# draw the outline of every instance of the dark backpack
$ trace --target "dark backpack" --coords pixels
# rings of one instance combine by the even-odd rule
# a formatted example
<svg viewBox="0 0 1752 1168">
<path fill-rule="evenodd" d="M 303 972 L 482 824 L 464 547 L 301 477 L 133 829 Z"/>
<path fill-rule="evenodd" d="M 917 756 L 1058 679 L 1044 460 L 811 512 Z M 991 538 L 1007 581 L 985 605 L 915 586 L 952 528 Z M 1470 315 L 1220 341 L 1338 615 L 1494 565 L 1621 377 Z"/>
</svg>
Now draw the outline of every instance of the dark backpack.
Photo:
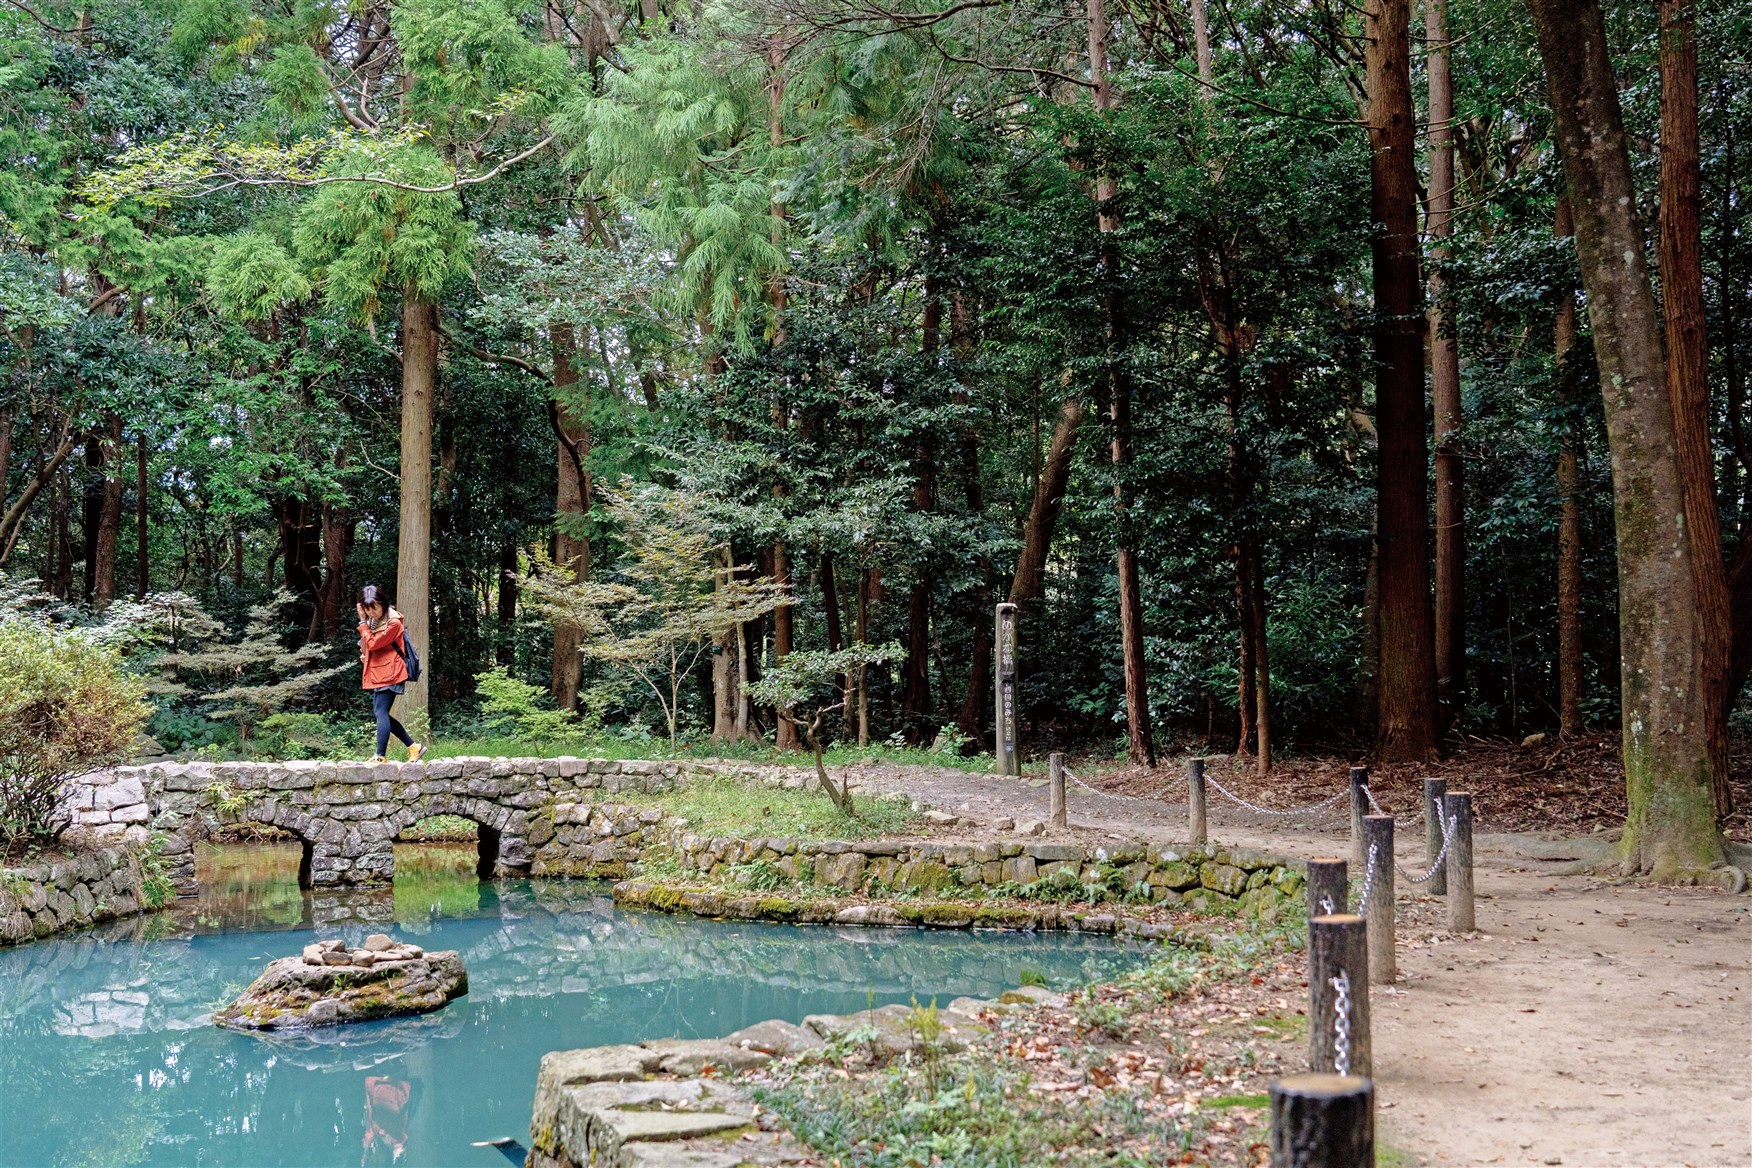
<svg viewBox="0 0 1752 1168">
<path fill-rule="evenodd" d="M 408 682 L 417 682 L 421 674 L 421 661 L 416 648 L 404 630 L 398 646 L 398 653 L 403 659 L 406 669 Z"/>
</svg>

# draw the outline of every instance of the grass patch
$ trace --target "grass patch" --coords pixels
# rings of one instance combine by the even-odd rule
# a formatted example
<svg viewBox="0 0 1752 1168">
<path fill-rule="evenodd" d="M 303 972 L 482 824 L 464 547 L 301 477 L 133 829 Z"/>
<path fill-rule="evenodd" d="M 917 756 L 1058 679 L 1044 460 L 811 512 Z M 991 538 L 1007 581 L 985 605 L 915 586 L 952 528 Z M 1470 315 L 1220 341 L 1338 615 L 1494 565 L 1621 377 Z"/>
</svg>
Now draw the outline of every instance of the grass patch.
<svg viewBox="0 0 1752 1168">
<path fill-rule="evenodd" d="M 684 743 L 672 751 L 666 739 L 618 736 L 609 734 L 578 740 L 534 740 L 509 736 L 434 736 L 424 756 L 429 759 L 453 757 L 550 757 L 569 756 L 623 760 L 728 760 L 803 767 L 810 766 L 809 756 L 800 752 L 782 752 L 770 743 Z M 828 748 L 823 759 L 829 768 L 856 765 L 944 767 L 978 773 L 990 773 L 994 763 L 988 755 L 964 756 L 951 752 L 873 745 L 864 747 L 844 746 Z M 1024 770 L 1044 772 L 1044 763 L 1026 764 Z"/>
<path fill-rule="evenodd" d="M 1253 1108 L 1257 1109 L 1270 1108 L 1270 1099 L 1267 1094 L 1243 1094 L 1217 1097 L 1206 1102 L 1204 1106 L 1211 1109 Z"/>
<path fill-rule="evenodd" d="M 441 814 L 428 817 L 417 822 L 400 833 L 397 839 L 404 842 L 455 841 L 470 841 L 478 839 L 478 827 L 474 821 L 458 815 Z"/>
<path fill-rule="evenodd" d="M 907 800 L 888 798 L 857 798 L 855 818 L 843 817 L 824 793 L 816 790 L 795 790 L 727 779 L 714 779 L 690 783 L 675 791 L 637 796 L 640 806 L 656 806 L 667 815 L 684 817 L 692 829 L 709 835 L 754 836 L 805 839 L 865 839 L 906 833 L 914 829 L 921 818 Z"/>
</svg>

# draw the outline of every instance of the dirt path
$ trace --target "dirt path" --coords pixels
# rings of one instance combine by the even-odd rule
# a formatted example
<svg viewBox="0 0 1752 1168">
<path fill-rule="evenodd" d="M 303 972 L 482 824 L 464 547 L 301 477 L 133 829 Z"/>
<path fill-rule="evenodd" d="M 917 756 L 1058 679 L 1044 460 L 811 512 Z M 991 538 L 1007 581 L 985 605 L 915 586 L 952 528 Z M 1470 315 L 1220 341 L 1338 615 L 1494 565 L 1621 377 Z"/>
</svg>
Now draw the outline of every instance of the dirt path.
<svg viewBox="0 0 1752 1168">
<path fill-rule="evenodd" d="M 1566 846 L 1550 837 L 1479 835 L 1476 849 L 1479 933 L 1459 938 L 1443 931 L 1441 903 L 1401 891 L 1400 981 L 1372 993 L 1380 1126 L 1384 1141 L 1421 1164 L 1517 1164 L 1587 1166 L 1752 1165 L 1752 896 L 1616 885 L 1562 872 L 1592 841 Z M 977 823 L 1001 817 L 1046 819 L 1047 792 L 1026 782 L 949 770 L 870 773 L 864 789 L 899 791 Z M 1182 807 L 1071 791 L 1072 837 L 1183 839 Z M 1272 849 L 1298 856 L 1345 854 L 1349 822 L 1330 815 L 1321 829 L 1272 825 L 1227 805 L 1213 792 L 1211 837 L 1223 843 Z M 1422 835 L 1401 839 L 1401 863 L 1421 869 Z"/>
</svg>

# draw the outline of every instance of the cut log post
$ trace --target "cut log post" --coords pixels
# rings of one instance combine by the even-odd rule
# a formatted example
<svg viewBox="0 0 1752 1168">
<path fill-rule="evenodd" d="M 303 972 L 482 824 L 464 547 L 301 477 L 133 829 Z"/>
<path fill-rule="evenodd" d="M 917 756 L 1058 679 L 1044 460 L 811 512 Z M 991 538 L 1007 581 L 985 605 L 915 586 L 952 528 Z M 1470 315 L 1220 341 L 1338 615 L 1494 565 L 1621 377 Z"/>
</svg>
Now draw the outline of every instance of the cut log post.
<svg viewBox="0 0 1752 1168">
<path fill-rule="evenodd" d="M 1363 838 L 1363 820 L 1370 812 L 1365 789 L 1368 779 L 1368 771 L 1366 766 L 1352 766 L 1349 771 L 1352 854 L 1352 867 L 1360 874 L 1365 871 L 1365 854 Z"/>
<path fill-rule="evenodd" d="M 1452 825 L 1453 833 L 1446 862 L 1448 910 L 1448 927 L 1451 932 L 1469 932 L 1475 930 L 1474 880 L 1473 869 L 1473 820 L 1472 797 L 1469 792 L 1447 793 L 1444 798 L 1445 812 Z"/>
<path fill-rule="evenodd" d="M 1363 910 L 1367 924 L 1370 979 L 1372 984 L 1387 985 L 1396 982 L 1394 834 L 1394 819 L 1387 815 L 1369 815 L 1364 822 L 1366 850 L 1370 857 L 1371 868 L 1365 871 L 1365 886 L 1370 888 L 1369 900 Z"/>
<path fill-rule="evenodd" d="M 1050 822 L 1052 827 L 1061 828 L 1067 827 L 1065 754 L 1057 752 L 1049 754 L 1050 800 Z"/>
<path fill-rule="evenodd" d="M 1187 769 L 1189 800 L 1189 837 L 1192 844 L 1201 845 L 1207 842 L 1208 825 L 1207 820 L 1208 809 L 1205 776 L 1205 761 L 1202 757 L 1188 760 Z"/>
<path fill-rule="evenodd" d="M 1358 1075 L 1306 1074 L 1285 1077 L 1270 1085 L 1272 1168 L 1375 1168 L 1373 1081 Z"/>
<path fill-rule="evenodd" d="M 1446 780 L 1442 778 L 1424 778 L 1424 809 L 1426 854 L 1425 865 L 1426 869 L 1434 866 L 1441 853 L 1443 840 L 1442 819 L 1445 809 L 1442 801 L 1446 791 Z M 1446 872 L 1438 867 L 1426 885 L 1426 891 L 1433 895 L 1446 895 Z"/>
<path fill-rule="evenodd" d="M 1309 968 L 1310 1010 L 1310 1071 L 1331 1073 L 1338 1067 L 1337 1010 L 1338 990 L 1334 983 L 1343 975 L 1348 1000 L 1349 1044 L 1349 1073 L 1367 1077 L 1373 1072 L 1369 1017 L 1369 985 L 1366 928 L 1362 918 L 1351 913 L 1315 917 L 1310 923 Z"/>
<path fill-rule="evenodd" d="M 1325 915 L 1348 913 L 1348 861 L 1342 858 L 1315 858 L 1308 862 L 1307 887 L 1309 920 Z"/>
</svg>

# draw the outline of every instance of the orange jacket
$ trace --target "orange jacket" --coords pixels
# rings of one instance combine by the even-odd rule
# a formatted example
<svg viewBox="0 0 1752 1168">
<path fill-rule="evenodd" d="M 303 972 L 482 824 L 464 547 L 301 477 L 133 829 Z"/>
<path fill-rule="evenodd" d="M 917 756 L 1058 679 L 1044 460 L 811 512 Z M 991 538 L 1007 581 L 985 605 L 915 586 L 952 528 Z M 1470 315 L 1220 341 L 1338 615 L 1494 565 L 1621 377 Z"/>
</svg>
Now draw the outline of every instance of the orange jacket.
<svg viewBox="0 0 1752 1168">
<path fill-rule="evenodd" d="M 392 609 L 383 627 L 374 631 L 368 624 L 361 622 L 358 626 L 363 667 L 362 689 L 375 690 L 392 686 L 407 681 L 406 664 L 399 650 L 403 635 L 403 622 L 401 616 Z"/>
</svg>

